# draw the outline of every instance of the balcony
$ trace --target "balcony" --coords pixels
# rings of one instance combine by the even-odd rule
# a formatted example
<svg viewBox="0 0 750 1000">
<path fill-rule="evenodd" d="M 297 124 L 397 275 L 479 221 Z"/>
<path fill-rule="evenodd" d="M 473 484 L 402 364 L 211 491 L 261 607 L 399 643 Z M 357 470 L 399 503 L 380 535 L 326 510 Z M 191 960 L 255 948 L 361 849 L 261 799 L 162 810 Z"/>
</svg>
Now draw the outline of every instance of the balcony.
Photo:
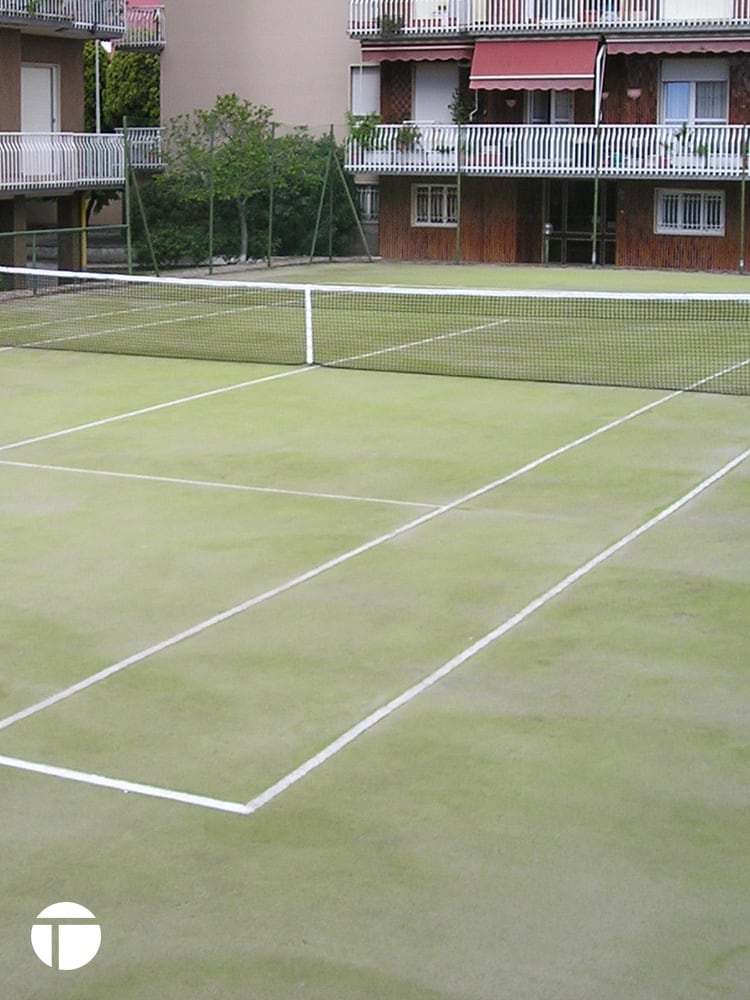
<svg viewBox="0 0 750 1000">
<path fill-rule="evenodd" d="M 136 51 L 156 53 L 163 50 L 165 43 L 165 26 L 164 7 L 141 7 L 129 5 L 126 9 L 125 16 L 125 33 L 117 43 L 117 47 Z"/>
<path fill-rule="evenodd" d="M 353 37 L 389 40 L 419 36 L 480 35 L 515 32 L 532 33 L 627 30 L 713 28 L 725 29 L 750 26 L 750 0 L 349 0 L 349 32 Z"/>
<path fill-rule="evenodd" d="M 121 36 L 125 29 L 124 3 L 120 0 L 0 0 L 0 26 L 16 26 L 35 33 L 53 33 L 67 37 L 95 37 L 111 39 Z"/>
<path fill-rule="evenodd" d="M 123 187 L 125 182 L 125 145 L 122 134 L 64 133 L 0 133 L 0 193 L 47 193 L 79 190 Z M 157 171 L 161 166 L 159 129 L 135 129 L 128 132 L 130 162 L 135 170 Z"/>
<path fill-rule="evenodd" d="M 485 176 L 583 178 L 714 180 L 748 177 L 748 149 L 750 126 L 698 126 L 691 128 L 656 125 L 558 125 L 423 125 L 407 124 L 378 126 L 364 143 L 350 137 L 347 145 L 346 168 L 351 173 L 418 175 L 453 175 L 460 169 L 463 175 Z"/>
</svg>

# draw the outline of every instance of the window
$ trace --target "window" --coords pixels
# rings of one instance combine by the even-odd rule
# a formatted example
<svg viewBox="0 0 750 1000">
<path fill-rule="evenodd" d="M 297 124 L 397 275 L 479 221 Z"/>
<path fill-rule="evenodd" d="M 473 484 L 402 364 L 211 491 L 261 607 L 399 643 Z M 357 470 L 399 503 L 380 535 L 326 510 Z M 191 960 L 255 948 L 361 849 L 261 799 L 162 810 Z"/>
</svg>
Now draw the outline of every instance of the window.
<svg viewBox="0 0 750 1000">
<path fill-rule="evenodd" d="M 361 221 L 366 222 L 371 222 L 378 221 L 379 217 L 379 188 L 377 184 L 364 184 L 356 186 L 357 200 Z"/>
<path fill-rule="evenodd" d="M 457 185 L 429 184 L 413 185 L 412 192 L 412 225 L 417 226 L 440 226 L 455 227 L 457 223 Z"/>
<path fill-rule="evenodd" d="M 350 111 L 355 115 L 365 115 L 380 112 L 380 66 L 350 66 Z"/>
<path fill-rule="evenodd" d="M 676 59 L 662 61 L 661 121 L 669 125 L 698 125 L 725 124 L 728 120 L 728 62 L 722 59 L 701 59 L 695 60 Z"/>
<path fill-rule="evenodd" d="M 573 91 L 569 90 L 553 91 L 536 90 L 527 92 L 527 116 L 529 124 L 572 124 L 574 120 L 574 108 Z"/>
<path fill-rule="evenodd" d="M 725 231 L 725 197 L 723 191 L 657 189 L 655 197 L 655 232 L 661 234 L 700 235 L 723 236 Z"/>
</svg>

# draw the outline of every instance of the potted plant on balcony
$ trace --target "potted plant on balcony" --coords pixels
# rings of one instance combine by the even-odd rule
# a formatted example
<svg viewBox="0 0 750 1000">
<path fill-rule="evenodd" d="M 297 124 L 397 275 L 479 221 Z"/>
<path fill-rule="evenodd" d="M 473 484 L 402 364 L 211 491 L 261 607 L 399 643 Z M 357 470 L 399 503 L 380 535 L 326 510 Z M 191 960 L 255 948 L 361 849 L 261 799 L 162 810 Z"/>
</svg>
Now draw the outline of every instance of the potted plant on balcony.
<svg viewBox="0 0 750 1000">
<path fill-rule="evenodd" d="M 382 124 L 382 117 L 376 113 L 370 113 L 362 115 L 356 115 L 349 112 L 347 116 L 347 123 L 350 135 L 363 150 L 373 150 L 381 147 L 379 135 L 379 129 Z"/>
<path fill-rule="evenodd" d="M 391 38 L 401 33 L 404 27 L 404 23 L 402 18 L 398 16 L 394 17 L 384 14 L 380 20 L 378 31 L 379 35 L 384 38 Z"/>
<path fill-rule="evenodd" d="M 418 125 L 411 123 L 403 123 L 399 129 L 396 136 L 396 148 L 402 152 L 413 151 L 419 148 L 421 144 L 421 132 Z"/>
</svg>

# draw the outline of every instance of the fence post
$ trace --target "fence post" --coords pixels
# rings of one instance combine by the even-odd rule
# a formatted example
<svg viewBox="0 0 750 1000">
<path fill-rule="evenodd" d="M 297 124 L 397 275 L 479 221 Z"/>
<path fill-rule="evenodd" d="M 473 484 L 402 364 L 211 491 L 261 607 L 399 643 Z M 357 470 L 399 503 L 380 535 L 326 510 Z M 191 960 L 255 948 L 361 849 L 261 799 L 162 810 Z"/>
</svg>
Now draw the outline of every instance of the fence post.
<svg viewBox="0 0 750 1000">
<path fill-rule="evenodd" d="M 132 231 L 131 226 L 132 220 L 132 216 L 130 182 L 130 166 L 128 121 L 127 117 L 123 117 L 123 126 L 124 180 L 124 197 L 126 228 L 126 247 L 127 269 L 129 274 L 133 274 Z"/>
</svg>

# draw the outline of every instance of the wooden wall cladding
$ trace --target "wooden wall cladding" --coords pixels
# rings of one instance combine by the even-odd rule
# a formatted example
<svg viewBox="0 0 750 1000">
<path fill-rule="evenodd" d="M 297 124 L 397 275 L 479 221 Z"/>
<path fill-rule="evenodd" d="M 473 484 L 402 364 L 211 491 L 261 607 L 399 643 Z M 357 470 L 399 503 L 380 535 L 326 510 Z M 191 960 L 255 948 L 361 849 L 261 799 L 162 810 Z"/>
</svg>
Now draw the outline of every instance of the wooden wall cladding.
<svg viewBox="0 0 750 1000">
<path fill-rule="evenodd" d="M 512 178 L 462 178 L 462 214 L 460 259 L 469 262 L 511 263 L 519 260 L 519 250 L 524 256 L 533 251 L 534 239 L 519 233 L 519 221 L 525 225 L 535 204 L 541 218 L 541 182 L 525 182 Z M 380 254 L 386 258 L 408 260 L 455 260 L 457 252 L 457 235 L 455 227 L 412 226 L 411 195 L 413 185 L 420 183 L 455 183 L 455 177 L 436 178 L 398 177 L 383 176 L 380 180 Z M 536 184 L 536 196 L 529 194 L 530 183 Z"/>
<path fill-rule="evenodd" d="M 692 184 L 666 184 L 653 181 L 619 182 L 618 189 L 616 247 L 616 265 L 632 267 L 730 271 L 738 269 L 740 254 L 740 195 L 741 187 L 738 183 L 710 184 L 699 182 Z M 672 190 L 687 189 L 709 189 L 724 190 L 726 219 L 725 236 L 657 235 L 654 231 L 654 210 L 655 190 L 660 187 Z M 744 254 L 746 260 L 750 244 L 746 232 Z M 746 210 L 750 207 L 746 197 Z"/>
</svg>

